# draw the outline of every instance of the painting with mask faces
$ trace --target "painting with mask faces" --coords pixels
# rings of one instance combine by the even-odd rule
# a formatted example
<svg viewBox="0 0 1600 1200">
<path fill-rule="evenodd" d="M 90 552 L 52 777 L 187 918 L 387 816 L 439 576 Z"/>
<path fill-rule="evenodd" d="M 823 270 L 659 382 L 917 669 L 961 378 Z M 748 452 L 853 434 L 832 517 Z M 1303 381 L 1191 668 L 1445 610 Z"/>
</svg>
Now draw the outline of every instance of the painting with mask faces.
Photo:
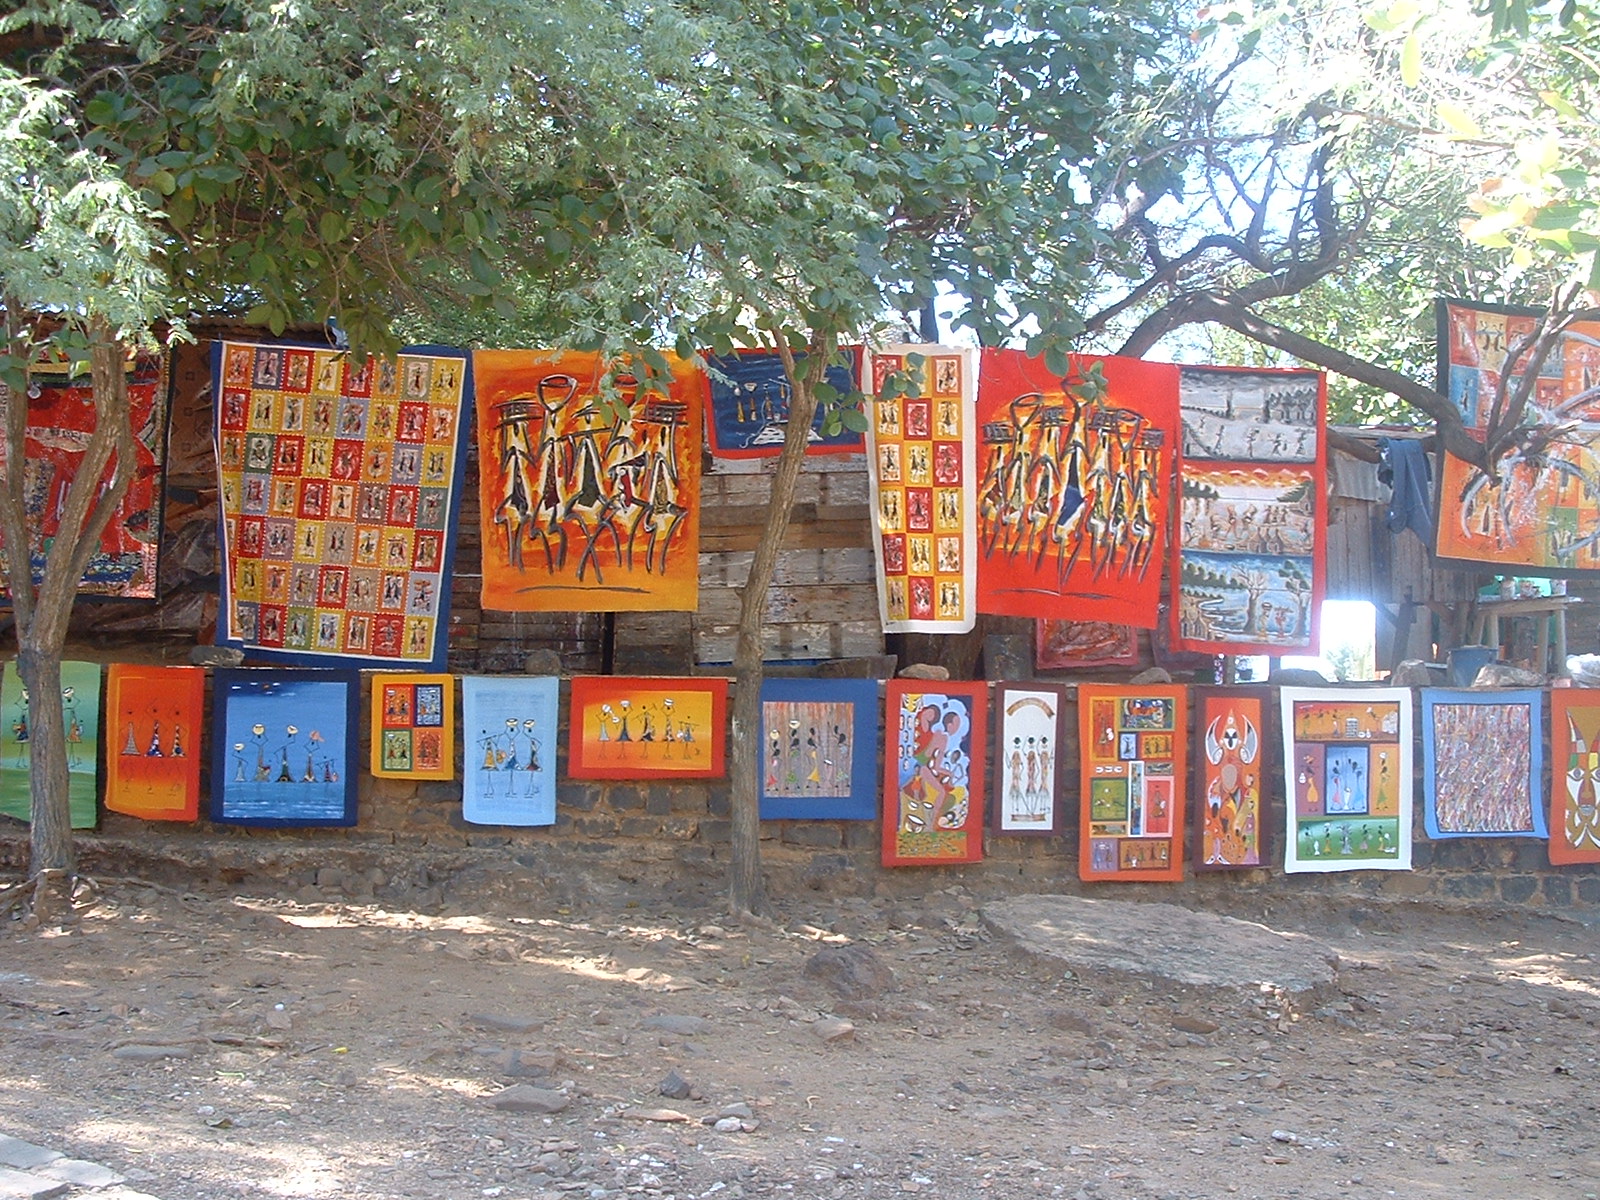
<svg viewBox="0 0 1600 1200">
<path fill-rule="evenodd" d="M 1542 718 L 1543 692 L 1532 690 L 1483 691 L 1426 688 L 1421 690 L 1424 820 L 1428 837 L 1508 836 L 1547 837 L 1541 792 L 1543 739 Z"/>
<path fill-rule="evenodd" d="M 1195 762 L 1193 781 L 1195 807 L 1192 840 L 1194 870 L 1209 871 L 1261 867 L 1265 861 L 1266 834 L 1262 802 L 1271 694 L 1266 688 L 1200 688 L 1193 689 Z"/>
<path fill-rule="evenodd" d="M 1600 862 L 1600 730 L 1600 693 L 1589 689 L 1565 688 L 1550 691 L 1552 778 L 1549 824 L 1549 858 L 1554 865 Z"/>
</svg>

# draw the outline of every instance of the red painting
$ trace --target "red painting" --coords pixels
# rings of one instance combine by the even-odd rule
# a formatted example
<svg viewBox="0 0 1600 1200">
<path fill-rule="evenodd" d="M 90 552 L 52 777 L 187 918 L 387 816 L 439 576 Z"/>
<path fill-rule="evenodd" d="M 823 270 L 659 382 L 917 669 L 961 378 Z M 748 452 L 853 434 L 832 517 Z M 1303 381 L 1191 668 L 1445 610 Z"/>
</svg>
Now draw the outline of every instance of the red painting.
<svg viewBox="0 0 1600 1200">
<path fill-rule="evenodd" d="M 1600 862 L 1600 695 L 1589 689 L 1553 689 L 1551 693 L 1551 779 L 1549 857 L 1553 865 L 1563 865 Z"/>
<path fill-rule="evenodd" d="M 671 778 L 715 778 L 725 775 L 727 679 L 718 677 L 647 677 L 591 676 L 574 678 L 571 683 L 567 772 L 570 778 L 628 779 Z"/>
<path fill-rule="evenodd" d="M 108 810 L 152 820 L 197 820 L 201 753 L 199 731 L 203 716 L 205 669 L 191 666 L 138 666 L 113 663 L 107 670 L 104 712 L 106 763 L 105 805 Z"/>
<path fill-rule="evenodd" d="M 982 354 L 978 395 L 978 607 L 981 612 L 1016 616 L 1108 621 L 1150 629 L 1157 621 L 1174 438 L 1178 427 L 1177 366 L 1126 358 L 1073 356 L 1066 378 L 1047 371 L 1043 360 L 1014 350 L 986 349 Z M 1093 365 L 1101 369 L 1108 387 L 1099 398 L 1086 398 L 1080 382 Z"/>
<path fill-rule="evenodd" d="M 1186 689 L 1172 686 L 1120 687 L 1085 685 L 1078 688 L 1081 794 L 1079 878 L 1088 881 L 1145 882 L 1182 880 L 1184 819 L 1181 783 L 1186 777 Z"/>
<path fill-rule="evenodd" d="M 1266 833 L 1263 802 L 1267 748 L 1271 743 L 1266 724 L 1270 707 L 1271 692 L 1262 688 L 1195 688 L 1193 693 L 1195 762 L 1193 775 L 1195 803 L 1193 861 L 1195 871 L 1223 870 L 1257 867 L 1264 865 Z"/>
<path fill-rule="evenodd" d="M 988 685 L 981 682 L 926 682 L 894 678 L 887 683 L 882 861 L 884 866 L 943 865 L 981 861 L 983 851 L 984 782 L 988 750 L 987 727 Z"/>
<path fill-rule="evenodd" d="M 1103 622 L 1072 621 L 1043 618 L 1036 621 L 1035 667 L 1039 670 L 1047 670 L 1138 665 L 1137 633 L 1132 626 Z"/>
</svg>

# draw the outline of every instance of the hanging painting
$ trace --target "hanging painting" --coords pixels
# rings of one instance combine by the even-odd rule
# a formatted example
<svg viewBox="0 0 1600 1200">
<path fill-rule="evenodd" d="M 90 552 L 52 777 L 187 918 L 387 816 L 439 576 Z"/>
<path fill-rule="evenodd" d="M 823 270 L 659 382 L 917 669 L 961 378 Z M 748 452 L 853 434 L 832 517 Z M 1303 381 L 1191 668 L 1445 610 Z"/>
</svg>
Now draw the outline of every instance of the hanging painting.
<svg viewBox="0 0 1600 1200">
<path fill-rule="evenodd" d="M 995 684 L 993 828 L 997 834 L 1059 835 L 1062 828 L 1061 796 L 1064 764 L 1066 689 L 1058 685 L 1028 682 Z"/>
<path fill-rule="evenodd" d="M 101 667 L 96 663 L 65 661 L 61 665 L 62 720 L 66 746 L 70 824 L 73 829 L 93 828 L 97 821 L 98 753 L 101 723 Z M 0 677 L 0 813 L 25 822 L 31 820 L 30 769 L 34 720 L 28 693 L 13 661 L 7 661 Z"/>
<path fill-rule="evenodd" d="M 1493 480 L 1453 454 L 1444 454 L 1439 474 L 1436 557 L 1521 575 L 1560 576 L 1600 568 L 1600 342 L 1600 321 L 1584 320 L 1571 322 L 1538 367 L 1523 423 L 1532 427 L 1559 430 L 1559 436 L 1543 439 L 1535 446 L 1509 445 L 1494 463 Z M 1458 408 L 1469 433 L 1481 443 L 1495 415 L 1503 380 L 1508 394 L 1521 382 L 1540 310 L 1441 299 L 1438 303 L 1438 387 Z"/>
<path fill-rule="evenodd" d="M 701 440 L 706 375 L 697 364 L 667 355 L 672 380 L 665 393 L 648 389 L 626 366 L 593 353 L 480 350 L 473 357 L 477 401 L 484 608 L 505 611 L 692 611 L 697 607 Z"/>
<path fill-rule="evenodd" d="M 761 687 L 763 757 L 760 814 L 763 819 L 873 820 L 877 814 L 876 776 L 879 703 L 877 680 L 863 679 L 765 678 Z"/>
<path fill-rule="evenodd" d="M 559 712 L 559 678 L 549 677 L 501 676 L 463 676 L 462 684 L 464 745 L 463 820 L 477 825 L 552 826 L 556 818 L 555 751 Z"/>
<path fill-rule="evenodd" d="M 882 861 L 885 866 L 946 865 L 981 861 L 983 848 L 983 782 L 988 746 L 986 732 L 987 684 L 980 682 L 940 682 L 894 679 L 887 684 L 885 730 L 890 742 L 885 746 Z"/>
<path fill-rule="evenodd" d="M 1195 765 L 1193 774 L 1194 810 L 1192 858 L 1196 872 L 1248 868 L 1264 866 L 1266 833 L 1263 803 L 1271 694 L 1267 688 L 1193 688 Z"/>
<path fill-rule="evenodd" d="M 347 826 L 356 824 L 357 790 L 354 770 L 359 729 L 360 676 L 354 671 L 277 669 L 267 670 L 217 668 L 214 674 L 210 819 L 220 823 L 273 827 Z"/>
<path fill-rule="evenodd" d="M 1172 635 L 1176 649 L 1221 654 L 1314 653 L 1318 640 L 1318 616 L 1325 587 L 1326 536 L 1325 439 L 1325 379 L 1321 372 L 1287 369 L 1186 366 L 1180 369 L 1179 396 L 1183 421 L 1177 481 L 1181 504 L 1175 531 L 1171 576 L 1176 582 Z"/>
<path fill-rule="evenodd" d="M 975 514 L 973 505 L 974 453 L 973 420 L 977 383 L 975 350 L 924 344 L 894 346 L 872 357 L 873 393 L 867 440 L 871 508 L 876 515 L 877 534 L 873 542 L 877 568 L 880 615 L 885 632 L 961 633 L 972 629 L 975 619 Z"/>
<path fill-rule="evenodd" d="M 1178 419 L 1176 366 L 1118 357 L 1072 357 L 1066 377 L 1050 373 L 1041 359 L 1016 350 L 984 349 L 978 399 L 979 450 L 977 493 L 979 610 L 1013 616 L 1107 621 L 1147 628 L 1155 625 L 1166 533 L 1168 480 Z M 1088 398 L 1082 381 L 1094 366 L 1102 372 L 1107 386 L 1102 396 Z"/>
<path fill-rule="evenodd" d="M 204 709 L 205 671 L 201 667 L 112 664 L 106 672 L 105 722 L 107 727 L 105 805 L 108 810 L 151 820 L 193 821 L 198 817 L 201 752 L 199 731 Z"/>
<path fill-rule="evenodd" d="M 161 355 L 139 355 L 126 361 L 125 372 L 133 446 L 129 485 L 89 558 L 77 590 L 81 596 L 121 600 L 154 600 L 157 595 L 157 572 L 162 524 L 169 401 L 167 362 Z M 46 550 L 56 539 L 61 514 L 98 420 L 91 384 L 86 375 L 71 376 L 67 363 L 43 362 L 29 368 L 23 448 L 22 493 L 33 581 L 42 581 Z M 4 437 L 0 439 L 0 479 L 11 477 Z M 6 413 L 11 393 L 0 383 L 0 418 Z"/>
<path fill-rule="evenodd" d="M 1551 707 L 1551 788 L 1549 818 L 1549 854 L 1552 865 L 1600 863 L 1600 692 L 1584 688 L 1557 688 L 1549 692 Z"/>
<path fill-rule="evenodd" d="M 594 676 L 573 678 L 569 714 L 569 775 L 573 778 L 643 779 L 648 778 L 720 778 L 725 772 L 727 679 L 718 677 L 644 677 Z"/>
<path fill-rule="evenodd" d="M 779 353 L 769 349 L 742 349 L 726 355 L 708 355 L 707 439 L 713 456 L 720 459 L 744 459 L 776 457 L 783 448 L 792 393 Z M 843 425 L 834 433 L 822 432 L 829 405 L 819 402 L 808 437 L 806 455 L 862 453 L 865 439 L 862 431 Z M 860 390 L 863 348 L 850 347 L 840 350 L 837 362 L 827 368 L 823 381 L 841 400 Z M 804 369 L 805 354 L 796 354 L 796 370 Z"/>
<path fill-rule="evenodd" d="M 1421 693 L 1424 823 L 1429 838 L 1480 836 L 1548 837 L 1542 796 L 1543 692 L 1535 690 L 1481 690 L 1424 688 Z"/>
<path fill-rule="evenodd" d="M 214 349 L 223 560 L 223 616 L 217 639 L 263 661 L 325 665 L 440 669 L 445 661 L 455 520 L 464 455 L 463 404 L 468 391 L 466 360 L 456 352 L 407 351 L 392 359 L 351 360 L 349 353 L 328 348 L 223 342 Z"/>
<path fill-rule="evenodd" d="M 1077 690 L 1081 765 L 1080 878 L 1087 881 L 1152 882 L 1182 879 L 1186 720 L 1186 692 L 1181 686 L 1121 687 L 1082 685 Z"/>
<path fill-rule="evenodd" d="M 447 780 L 455 777 L 454 677 L 447 674 L 378 673 L 371 676 L 370 773 L 377 777 Z"/>
<path fill-rule="evenodd" d="M 1103 622 L 1090 622 L 1041 618 L 1035 621 L 1035 668 L 1040 671 L 1113 666 L 1134 666 L 1139 662 L 1136 632 L 1132 626 Z"/>
<path fill-rule="evenodd" d="M 1412 715 L 1410 690 L 1401 688 L 1353 689 L 1284 688 L 1280 692 L 1285 774 L 1289 794 L 1286 809 L 1285 868 L 1287 872 L 1328 872 L 1361 869 L 1410 870 L 1412 849 Z"/>
</svg>

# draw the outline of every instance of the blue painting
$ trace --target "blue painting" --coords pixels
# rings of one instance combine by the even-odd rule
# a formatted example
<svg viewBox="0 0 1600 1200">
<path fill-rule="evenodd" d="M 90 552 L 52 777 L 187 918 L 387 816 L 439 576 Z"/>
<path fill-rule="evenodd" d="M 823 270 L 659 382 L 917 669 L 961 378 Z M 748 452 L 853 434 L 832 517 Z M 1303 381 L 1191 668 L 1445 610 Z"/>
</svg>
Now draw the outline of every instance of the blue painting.
<svg viewBox="0 0 1600 1200">
<path fill-rule="evenodd" d="M 877 815 L 877 731 L 880 702 L 876 680 L 768 678 L 762 684 L 762 759 L 760 809 L 761 819 L 873 820 Z"/>
<path fill-rule="evenodd" d="M 464 766 L 463 819 L 475 825 L 548 826 L 555 822 L 555 753 L 558 722 L 559 680 L 554 677 L 466 677 L 462 679 L 463 715 L 461 733 Z"/>
<path fill-rule="evenodd" d="M 1362 815 L 1368 813 L 1370 806 L 1368 796 L 1370 757 L 1367 746 L 1331 746 L 1326 749 L 1325 762 L 1324 811 L 1327 815 Z"/>
<path fill-rule="evenodd" d="M 357 795 L 354 767 L 359 714 L 359 674 L 347 671 L 218 668 L 214 678 L 214 729 L 210 807 L 211 820 L 223 823 L 275 827 L 346 826 L 356 823 Z"/>
<path fill-rule="evenodd" d="M 752 458 L 777 456 L 785 439 L 792 394 L 780 356 L 772 350 L 741 350 L 729 355 L 707 355 L 709 386 L 707 433 L 713 455 L 720 458 Z M 864 432 L 842 427 L 835 433 L 823 434 L 822 427 L 827 405 L 819 404 L 808 439 L 807 454 L 864 453 Z M 841 362 L 828 368 L 823 379 L 842 398 L 859 390 L 861 348 L 855 347 L 840 351 Z M 797 368 L 804 363 L 804 354 L 797 357 Z"/>
<path fill-rule="evenodd" d="M 1424 822 L 1429 838 L 1485 836 L 1548 837 L 1542 793 L 1543 693 L 1532 689 L 1487 691 L 1426 688 L 1421 691 L 1424 764 Z"/>
</svg>

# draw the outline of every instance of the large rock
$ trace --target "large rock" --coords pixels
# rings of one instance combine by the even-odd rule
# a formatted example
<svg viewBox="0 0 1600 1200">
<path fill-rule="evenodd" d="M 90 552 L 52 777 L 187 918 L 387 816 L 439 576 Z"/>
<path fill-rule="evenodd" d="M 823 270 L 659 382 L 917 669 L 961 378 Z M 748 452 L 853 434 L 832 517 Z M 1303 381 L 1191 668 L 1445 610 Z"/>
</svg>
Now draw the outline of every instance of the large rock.
<svg viewBox="0 0 1600 1200">
<path fill-rule="evenodd" d="M 812 956 L 803 969 L 804 976 L 822 983 L 843 1000 L 857 1002 L 874 1000 L 895 985 L 895 973 L 870 947 L 862 945 L 827 946 Z"/>
</svg>

